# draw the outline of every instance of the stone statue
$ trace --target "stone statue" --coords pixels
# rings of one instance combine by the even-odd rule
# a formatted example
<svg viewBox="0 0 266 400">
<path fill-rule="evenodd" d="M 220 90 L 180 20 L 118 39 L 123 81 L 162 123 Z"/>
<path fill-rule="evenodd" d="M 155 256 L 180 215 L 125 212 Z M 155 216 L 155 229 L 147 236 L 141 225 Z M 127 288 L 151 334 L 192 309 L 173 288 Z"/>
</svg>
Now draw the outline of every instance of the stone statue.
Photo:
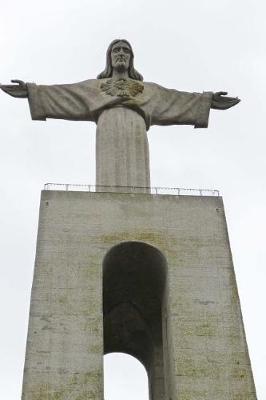
<svg viewBox="0 0 266 400">
<path fill-rule="evenodd" d="M 143 82 L 143 78 L 134 67 L 134 56 L 132 48 L 128 41 L 119 39 L 112 42 L 107 51 L 107 57 L 106 68 L 97 78 L 73 84 L 39 85 L 12 79 L 13 85 L 1 85 L 0 88 L 11 96 L 19 98 L 28 98 L 31 114 L 33 120 L 45 120 L 49 118 L 84 121 L 92 121 L 97 124 L 96 141 L 96 185 L 117 186 L 133 186 L 150 188 L 149 158 L 147 132 L 151 125 L 192 125 L 196 128 L 207 128 L 210 108 L 224 110 L 236 105 L 240 100 L 232 97 L 226 97 L 227 92 L 219 92 L 189 93 L 165 88 L 154 83 Z"/>
</svg>

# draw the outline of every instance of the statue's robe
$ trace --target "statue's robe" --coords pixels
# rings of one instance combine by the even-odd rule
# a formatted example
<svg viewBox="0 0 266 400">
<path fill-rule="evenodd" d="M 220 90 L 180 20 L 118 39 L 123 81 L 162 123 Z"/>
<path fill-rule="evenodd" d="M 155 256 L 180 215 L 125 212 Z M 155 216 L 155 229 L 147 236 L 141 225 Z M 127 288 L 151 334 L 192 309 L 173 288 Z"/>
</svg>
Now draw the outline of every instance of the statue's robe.
<svg viewBox="0 0 266 400">
<path fill-rule="evenodd" d="M 84 121 L 92 121 L 97 124 L 96 143 L 96 185 L 150 187 L 149 167 L 149 153 L 147 135 L 147 131 L 151 125 L 192 125 L 196 128 L 207 128 L 212 98 L 212 92 L 196 93 L 189 93 L 165 88 L 153 83 L 144 83 L 130 79 L 122 80 L 111 79 L 91 80 L 73 84 L 55 85 L 36 85 L 32 83 L 27 83 L 32 120 L 45 120 L 51 118 Z"/>
</svg>

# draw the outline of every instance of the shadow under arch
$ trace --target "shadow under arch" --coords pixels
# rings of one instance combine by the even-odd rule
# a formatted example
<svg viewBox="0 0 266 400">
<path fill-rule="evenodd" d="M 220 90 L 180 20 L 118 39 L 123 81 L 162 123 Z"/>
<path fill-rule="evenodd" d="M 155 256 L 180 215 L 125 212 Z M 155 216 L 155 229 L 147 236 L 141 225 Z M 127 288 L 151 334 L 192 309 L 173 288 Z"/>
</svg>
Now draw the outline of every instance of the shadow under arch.
<svg viewBox="0 0 266 400">
<path fill-rule="evenodd" d="M 131 241 L 118 243 L 108 251 L 103 261 L 103 305 L 104 327 L 104 354 L 116 352 L 125 353 L 137 358 L 144 366 L 147 372 L 149 379 L 150 399 L 163 399 L 165 395 L 165 388 L 162 322 L 162 313 L 167 274 L 167 262 L 163 254 L 156 248 L 144 242 Z"/>
</svg>

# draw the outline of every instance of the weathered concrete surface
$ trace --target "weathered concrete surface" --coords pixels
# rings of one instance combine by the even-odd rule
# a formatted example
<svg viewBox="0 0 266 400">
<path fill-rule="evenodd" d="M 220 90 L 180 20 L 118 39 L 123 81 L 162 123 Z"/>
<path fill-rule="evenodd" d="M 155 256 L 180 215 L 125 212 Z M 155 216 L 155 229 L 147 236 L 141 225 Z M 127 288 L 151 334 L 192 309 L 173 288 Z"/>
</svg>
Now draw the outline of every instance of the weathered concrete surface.
<svg viewBox="0 0 266 400">
<path fill-rule="evenodd" d="M 165 290 L 161 300 L 162 314 L 156 320 L 162 326 L 162 335 L 153 345 L 151 363 L 147 362 L 152 399 L 193 400 L 255 400 L 256 396 L 245 338 L 224 213 L 222 199 L 214 197 L 164 196 L 137 194 L 64 192 L 43 191 L 41 203 L 35 270 L 33 286 L 23 388 L 23 400 L 82 400 L 103 398 L 103 356 L 102 265 L 114 247 L 124 242 L 138 241 L 154 247 L 162 253 L 167 263 L 167 277 Z M 118 314 L 118 320 L 127 305 L 123 303 Z M 110 348 L 123 340 L 106 343 Z M 131 314 L 138 315 L 138 304 Z M 145 307 L 147 301 L 143 299 L 141 307 Z M 140 321 L 139 333 L 144 332 Z M 135 290 L 135 303 L 138 298 Z M 150 321 L 147 326 L 148 333 Z"/>
<path fill-rule="evenodd" d="M 145 122 L 142 116 L 130 109 L 121 107 L 104 110 L 100 115 L 97 126 L 96 141 L 96 185 L 123 186 L 134 186 L 148 188 L 150 185 L 149 148 Z M 109 188 L 108 191 L 122 191 L 113 189 Z"/>
</svg>

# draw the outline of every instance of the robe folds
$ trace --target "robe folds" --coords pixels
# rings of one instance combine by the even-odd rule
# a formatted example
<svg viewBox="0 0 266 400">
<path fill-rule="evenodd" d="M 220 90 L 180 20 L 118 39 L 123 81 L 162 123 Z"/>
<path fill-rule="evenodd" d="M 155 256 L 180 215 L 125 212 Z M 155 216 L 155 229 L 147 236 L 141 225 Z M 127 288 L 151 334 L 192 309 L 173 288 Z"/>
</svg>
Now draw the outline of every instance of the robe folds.
<svg viewBox="0 0 266 400">
<path fill-rule="evenodd" d="M 123 79 L 117 80 L 111 78 L 87 80 L 79 83 L 54 85 L 36 85 L 28 82 L 28 97 L 32 120 L 45 120 L 49 118 L 84 121 L 91 121 L 97 123 L 96 140 L 96 184 L 110 186 L 127 186 L 150 187 L 149 164 L 149 153 L 147 135 L 147 131 L 151 125 L 192 125 L 196 128 L 207 128 L 213 92 L 195 93 L 183 92 L 171 89 L 167 89 L 154 83 L 141 82 L 130 79 Z"/>
</svg>

